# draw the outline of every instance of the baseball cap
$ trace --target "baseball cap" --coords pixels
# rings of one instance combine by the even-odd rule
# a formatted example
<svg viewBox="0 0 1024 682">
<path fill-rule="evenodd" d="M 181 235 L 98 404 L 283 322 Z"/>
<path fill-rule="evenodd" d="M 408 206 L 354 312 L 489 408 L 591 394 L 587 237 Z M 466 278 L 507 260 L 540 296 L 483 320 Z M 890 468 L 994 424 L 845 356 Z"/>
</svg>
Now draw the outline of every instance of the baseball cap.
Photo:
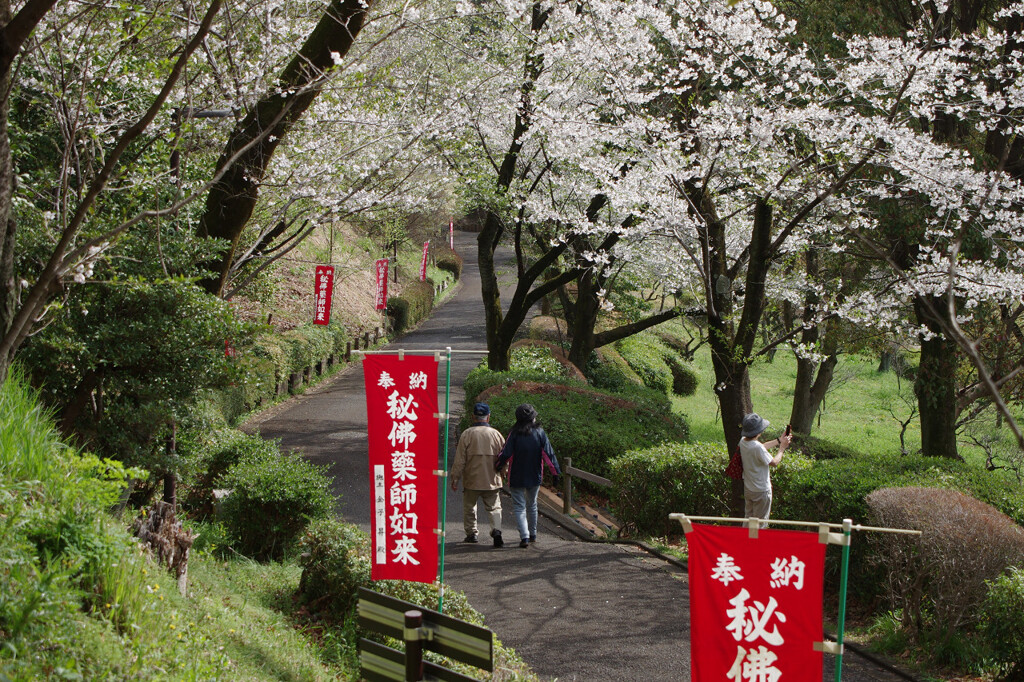
<svg viewBox="0 0 1024 682">
<path fill-rule="evenodd" d="M 490 409 L 488 404 L 479 402 L 474 405 L 473 414 L 477 416 L 488 416 L 490 413 Z"/>
</svg>

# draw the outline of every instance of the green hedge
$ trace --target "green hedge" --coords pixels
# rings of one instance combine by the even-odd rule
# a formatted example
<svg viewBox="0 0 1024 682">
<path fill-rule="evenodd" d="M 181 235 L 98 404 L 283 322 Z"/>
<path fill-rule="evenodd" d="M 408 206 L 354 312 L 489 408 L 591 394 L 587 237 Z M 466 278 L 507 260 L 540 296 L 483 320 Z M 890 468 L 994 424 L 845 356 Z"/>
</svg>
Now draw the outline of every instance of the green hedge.
<svg viewBox="0 0 1024 682">
<path fill-rule="evenodd" d="M 245 555 L 260 559 L 280 559 L 294 543 L 311 520 L 327 517 L 333 511 L 335 499 L 330 492 L 330 481 L 326 474 L 326 467 L 315 466 L 296 453 L 282 454 L 273 449 L 255 448 L 243 454 L 221 479 L 225 488 L 232 490 L 223 504 L 224 523 L 233 537 L 236 548 Z"/>
<path fill-rule="evenodd" d="M 256 338 L 252 344 L 236 349 L 236 362 L 239 378 L 235 384 L 211 393 L 210 400 L 217 408 L 228 424 L 234 424 L 242 416 L 264 402 L 271 402 L 276 395 L 278 385 L 289 380 L 293 373 L 301 372 L 328 356 L 341 357 L 351 336 L 342 324 L 333 323 L 327 326 L 308 324 L 279 334 L 268 332 Z"/>
<path fill-rule="evenodd" d="M 672 392 L 681 396 L 691 396 L 696 392 L 699 382 L 699 377 L 689 364 L 676 354 L 670 351 L 663 357 L 670 370 L 672 377 Z"/>
<path fill-rule="evenodd" d="M 451 273 L 456 281 L 460 279 L 463 266 L 463 260 L 460 255 L 445 245 L 440 245 L 435 248 L 435 267 Z"/>
<path fill-rule="evenodd" d="M 520 403 L 531 403 L 537 408 L 540 421 L 550 437 L 558 458 L 572 457 L 574 466 L 604 476 L 608 474 L 610 460 L 638 447 L 646 447 L 666 442 L 684 441 L 688 434 L 687 422 L 680 416 L 672 413 L 663 394 L 644 390 L 627 395 L 595 390 L 570 379 L 556 380 L 545 374 L 518 372 L 495 373 L 481 367 L 471 372 L 464 384 L 468 414 L 472 405 L 484 390 L 491 408 L 491 423 L 503 433 L 508 433 L 514 423 L 514 410 Z M 528 390 L 516 382 L 532 382 Z"/>
<path fill-rule="evenodd" d="M 989 584 L 989 591 L 982 607 L 980 632 L 984 641 L 989 645 L 1001 667 L 1006 679 L 1020 679 L 1024 671 L 1024 588 L 1024 568 L 1014 568 Z"/>
<path fill-rule="evenodd" d="M 607 346 L 596 350 L 592 353 L 586 367 L 586 374 L 592 385 L 598 388 L 614 391 L 621 391 L 627 388 L 643 384 L 642 380 L 623 358 L 620 353 L 611 346 Z"/>
<path fill-rule="evenodd" d="M 869 515 L 865 497 L 876 489 L 887 487 L 924 486 L 955 489 L 994 506 L 1019 524 L 1024 522 L 1024 493 L 1014 479 L 974 467 L 964 462 L 920 455 L 891 456 L 857 453 L 852 456 L 818 461 L 784 478 L 773 475 L 774 498 L 772 516 L 778 518 L 835 522 L 849 517 L 856 523 L 865 521 Z M 793 458 L 790 452 L 783 461 Z"/>
<path fill-rule="evenodd" d="M 706 516 L 728 516 L 730 481 L 724 476 L 725 454 L 722 445 L 711 443 L 669 443 L 642 450 L 634 450 L 612 460 L 609 468 L 614 491 L 613 508 L 625 529 L 641 534 L 662 535 L 679 534 L 681 529 L 678 523 L 667 518 L 670 513 L 683 513 Z"/>
<path fill-rule="evenodd" d="M 388 297 L 387 314 L 392 320 L 392 330 L 395 335 L 401 334 L 429 315 L 432 309 L 434 297 L 433 287 L 427 282 L 414 281 L 405 285 L 400 295 Z"/>
<path fill-rule="evenodd" d="M 664 358 L 669 351 L 664 345 L 653 336 L 645 334 L 638 334 L 621 340 L 616 343 L 616 348 L 631 368 L 649 388 L 661 391 L 667 394 L 671 392 L 673 383 L 672 373 Z"/>
</svg>

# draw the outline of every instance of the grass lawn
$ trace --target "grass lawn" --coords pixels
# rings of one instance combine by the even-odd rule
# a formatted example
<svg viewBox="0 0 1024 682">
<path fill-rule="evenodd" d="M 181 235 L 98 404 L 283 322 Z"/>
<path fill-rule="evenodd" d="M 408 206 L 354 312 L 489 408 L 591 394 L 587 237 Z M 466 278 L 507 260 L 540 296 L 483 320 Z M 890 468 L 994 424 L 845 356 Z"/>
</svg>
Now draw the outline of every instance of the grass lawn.
<svg viewBox="0 0 1024 682">
<path fill-rule="evenodd" d="M 914 398 L 912 381 L 901 380 L 892 372 L 881 373 L 877 371 L 878 360 L 858 355 L 842 355 L 839 359 L 832 384 L 816 420 L 812 436 L 844 444 L 864 453 L 900 454 L 900 424 L 893 414 L 905 421 L 910 414 Z M 769 434 L 781 430 L 789 420 L 792 407 L 792 393 L 796 378 L 796 358 L 788 348 L 782 347 L 771 363 L 760 360 L 750 368 L 752 397 L 755 411 L 772 422 Z M 691 397 L 673 397 L 673 408 L 687 416 L 693 441 L 724 441 L 717 400 L 713 391 L 715 383 L 709 348 L 705 345 L 697 353 L 692 366 L 700 378 L 698 389 Z M 913 453 L 920 448 L 919 421 L 915 418 L 908 427 L 905 436 L 907 449 Z"/>
</svg>

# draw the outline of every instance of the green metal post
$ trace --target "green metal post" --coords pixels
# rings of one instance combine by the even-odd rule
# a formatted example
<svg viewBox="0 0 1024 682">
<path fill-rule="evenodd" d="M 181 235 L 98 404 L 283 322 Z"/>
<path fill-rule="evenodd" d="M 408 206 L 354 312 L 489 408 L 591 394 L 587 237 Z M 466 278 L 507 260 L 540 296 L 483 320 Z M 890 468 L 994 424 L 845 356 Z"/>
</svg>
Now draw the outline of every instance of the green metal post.
<svg viewBox="0 0 1024 682">
<path fill-rule="evenodd" d="M 842 650 L 844 638 L 846 601 L 848 577 L 848 571 L 852 525 L 852 519 L 843 519 L 843 525 L 844 543 L 842 547 L 842 556 L 838 619 L 837 624 L 837 635 L 836 639 L 839 650 L 835 658 L 835 682 L 841 682 L 841 672 L 843 655 Z"/>
<path fill-rule="evenodd" d="M 441 485 L 443 492 L 443 498 L 441 520 L 439 582 L 439 604 L 438 611 L 443 614 L 444 592 L 444 568 L 446 515 L 448 482 L 446 476 L 441 478 Z M 452 353 L 451 347 L 447 347 L 447 362 L 446 385 L 445 412 L 443 472 L 448 473 L 449 432 L 450 412 L 451 369 Z"/>
</svg>

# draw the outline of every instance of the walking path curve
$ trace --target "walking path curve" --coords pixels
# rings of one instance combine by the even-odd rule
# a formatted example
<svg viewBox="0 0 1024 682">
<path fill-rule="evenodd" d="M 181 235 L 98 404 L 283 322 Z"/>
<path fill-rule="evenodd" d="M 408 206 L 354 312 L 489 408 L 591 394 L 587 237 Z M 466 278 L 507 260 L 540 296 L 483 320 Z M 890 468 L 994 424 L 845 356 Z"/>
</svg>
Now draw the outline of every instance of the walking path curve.
<svg viewBox="0 0 1024 682">
<path fill-rule="evenodd" d="M 689 597 L 685 572 L 630 545 L 586 543 L 550 520 L 542 517 L 536 545 L 520 550 L 506 502 L 505 535 L 510 540 L 503 549 L 462 543 L 461 494 L 448 492 L 445 582 L 466 594 L 471 604 L 485 616 L 488 625 L 505 644 L 514 647 L 541 678 L 564 680 L 689 680 Z M 312 462 L 328 466 L 335 493 L 340 495 L 339 511 L 346 520 L 370 531 L 369 482 L 366 442 L 366 411 L 361 366 L 356 362 L 328 382 L 249 421 L 245 430 L 259 430 L 264 437 L 281 439 L 283 449 L 299 449 Z M 482 350 L 485 346 L 475 235 L 457 233 L 455 247 L 465 260 L 459 291 L 429 319 L 387 348 Z M 454 450 L 454 427 L 463 408 L 462 381 L 481 358 L 455 354 L 452 365 L 452 454 Z M 854 682 L 877 680 L 885 682 L 907 679 L 847 654 L 842 679 Z M 827 659 L 822 680 L 832 680 L 832 662 Z M 512 272 L 508 261 L 499 264 L 499 272 Z"/>
</svg>

